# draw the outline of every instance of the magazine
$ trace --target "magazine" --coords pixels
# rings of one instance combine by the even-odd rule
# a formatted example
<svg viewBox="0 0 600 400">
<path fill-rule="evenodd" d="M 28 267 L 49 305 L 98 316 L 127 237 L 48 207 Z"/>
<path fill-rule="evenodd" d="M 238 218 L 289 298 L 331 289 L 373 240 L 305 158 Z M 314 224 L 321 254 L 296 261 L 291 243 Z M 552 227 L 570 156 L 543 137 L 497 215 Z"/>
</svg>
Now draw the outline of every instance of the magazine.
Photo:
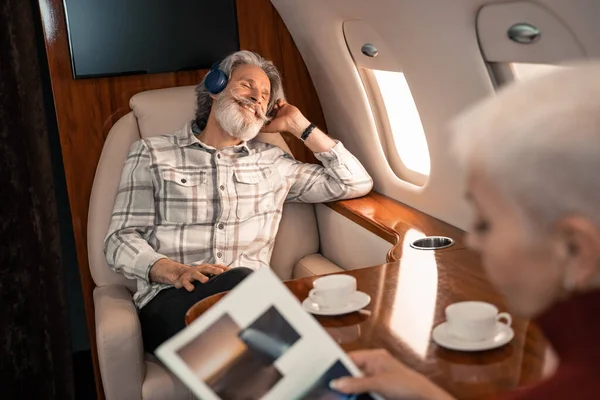
<svg viewBox="0 0 600 400">
<path fill-rule="evenodd" d="M 201 316 L 183 330 L 156 349 L 156 356 L 201 400 L 297 400 L 381 399 L 374 394 L 350 395 L 341 394 L 329 388 L 329 381 L 342 376 L 361 376 L 361 372 L 341 348 L 311 315 L 304 311 L 296 298 L 269 268 L 263 268 L 252 274 Z"/>
</svg>

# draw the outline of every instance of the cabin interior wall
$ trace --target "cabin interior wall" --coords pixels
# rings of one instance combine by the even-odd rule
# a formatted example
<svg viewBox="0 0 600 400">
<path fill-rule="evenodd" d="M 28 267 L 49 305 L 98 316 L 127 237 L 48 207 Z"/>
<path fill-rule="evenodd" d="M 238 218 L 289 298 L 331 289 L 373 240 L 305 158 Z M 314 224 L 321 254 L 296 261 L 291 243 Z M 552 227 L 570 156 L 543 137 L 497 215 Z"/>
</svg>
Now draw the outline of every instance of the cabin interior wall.
<svg viewBox="0 0 600 400">
<path fill-rule="evenodd" d="M 350 270 L 387 263 L 387 255 L 394 244 L 385 240 L 323 204 L 317 204 L 315 208 L 318 226 L 320 244 L 319 252 L 327 259 L 346 270 Z"/>
<path fill-rule="evenodd" d="M 600 42 L 594 39 L 600 35 L 600 27 L 595 20 L 600 11 L 600 3 L 587 0 L 564 1 L 560 0 L 519 1 L 467 0 L 448 1 L 344 0 L 271 0 L 289 29 L 311 73 L 326 119 L 330 134 L 340 139 L 363 163 L 374 179 L 375 190 L 462 229 L 467 229 L 472 218 L 463 195 L 463 173 L 451 154 L 447 122 L 474 102 L 494 94 L 495 89 L 486 61 L 482 55 L 476 23 L 479 11 L 487 4 L 510 7 L 516 3 L 528 3 L 558 17 L 574 35 L 577 44 L 588 57 L 600 55 Z M 382 141 L 357 65 L 369 64 L 372 69 L 386 70 L 390 60 L 404 73 L 417 107 L 426 136 L 431 162 L 431 172 L 425 187 L 416 186 L 399 178 L 386 160 L 385 145 Z M 362 55 L 360 49 L 364 42 L 354 43 L 347 41 L 346 23 L 367 26 L 374 34 L 368 39 L 381 48 L 380 54 L 373 58 Z M 490 45 L 503 44 L 509 51 L 507 61 L 517 61 L 523 45 L 507 43 L 506 31 L 502 30 L 489 41 Z M 527 54 L 547 55 L 558 43 L 545 41 L 555 26 L 543 26 L 541 40 Z M 514 7 L 510 18 L 518 22 L 524 14 Z M 578 54 L 574 51 L 562 51 L 561 55 Z M 360 33 L 352 36 L 363 38 L 370 35 Z M 531 14 L 533 24 L 540 19 Z"/>
</svg>

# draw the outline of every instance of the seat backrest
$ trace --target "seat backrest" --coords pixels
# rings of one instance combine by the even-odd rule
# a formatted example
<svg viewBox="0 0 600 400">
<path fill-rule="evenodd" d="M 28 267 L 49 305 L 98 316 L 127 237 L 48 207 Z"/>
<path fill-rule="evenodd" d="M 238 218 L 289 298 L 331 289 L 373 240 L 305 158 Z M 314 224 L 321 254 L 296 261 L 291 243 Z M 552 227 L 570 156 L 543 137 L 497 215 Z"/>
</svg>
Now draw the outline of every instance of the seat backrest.
<svg viewBox="0 0 600 400">
<path fill-rule="evenodd" d="M 133 96 L 130 101 L 132 111 L 117 121 L 107 136 L 97 168 L 91 194 L 88 218 L 88 255 L 91 274 L 97 286 L 115 284 L 127 286 L 133 293 L 136 289 L 136 282 L 112 271 L 107 264 L 103 250 L 103 242 L 109 227 L 112 209 L 126 157 L 132 144 L 142 137 L 150 137 L 174 132 L 186 123 L 193 119 L 195 111 L 195 86 L 185 86 L 141 92 Z M 283 279 L 291 278 L 293 267 L 297 260 L 304 256 L 318 251 L 318 234 L 313 205 L 299 204 L 290 204 L 285 206 L 271 262 L 273 270 Z M 257 140 L 275 145 L 290 153 L 290 150 L 280 134 L 259 134 Z"/>
</svg>

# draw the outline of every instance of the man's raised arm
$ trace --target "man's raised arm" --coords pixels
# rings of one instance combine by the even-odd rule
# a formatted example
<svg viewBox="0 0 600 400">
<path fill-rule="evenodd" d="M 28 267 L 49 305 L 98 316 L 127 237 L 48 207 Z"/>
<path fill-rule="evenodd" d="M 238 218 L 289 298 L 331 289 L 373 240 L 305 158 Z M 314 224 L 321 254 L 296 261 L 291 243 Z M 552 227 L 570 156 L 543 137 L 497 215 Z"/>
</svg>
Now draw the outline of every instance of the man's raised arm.
<svg viewBox="0 0 600 400">
<path fill-rule="evenodd" d="M 313 127 L 297 108 L 280 100 L 275 106 L 276 118 L 263 128 L 263 132 L 277 132 L 286 131 L 303 140 L 305 144 L 323 164 L 323 166 L 298 162 L 283 154 L 276 162 L 277 169 L 285 176 L 293 181 L 292 187 L 288 195 L 288 201 L 315 203 L 326 202 L 363 196 L 370 192 L 373 186 L 373 181 L 358 159 L 347 150 L 341 142 L 334 140 L 328 136 L 317 127 Z"/>
</svg>

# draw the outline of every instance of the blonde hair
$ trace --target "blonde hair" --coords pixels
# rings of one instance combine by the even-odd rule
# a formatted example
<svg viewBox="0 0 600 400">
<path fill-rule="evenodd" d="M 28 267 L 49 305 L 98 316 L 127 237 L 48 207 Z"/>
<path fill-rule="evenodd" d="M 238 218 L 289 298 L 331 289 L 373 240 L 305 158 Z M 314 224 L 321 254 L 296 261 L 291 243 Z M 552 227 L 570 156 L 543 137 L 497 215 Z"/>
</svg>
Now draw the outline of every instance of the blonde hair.
<svg viewBox="0 0 600 400">
<path fill-rule="evenodd" d="M 460 115 L 450 125 L 454 152 L 462 166 L 471 172 L 473 168 L 482 167 L 487 179 L 492 180 L 506 197 L 520 208 L 531 224 L 541 228 L 569 215 L 585 216 L 600 225 L 600 62 L 587 62 L 566 67 L 538 78 L 512 84 L 499 91 L 496 96 L 484 100 Z"/>
</svg>

